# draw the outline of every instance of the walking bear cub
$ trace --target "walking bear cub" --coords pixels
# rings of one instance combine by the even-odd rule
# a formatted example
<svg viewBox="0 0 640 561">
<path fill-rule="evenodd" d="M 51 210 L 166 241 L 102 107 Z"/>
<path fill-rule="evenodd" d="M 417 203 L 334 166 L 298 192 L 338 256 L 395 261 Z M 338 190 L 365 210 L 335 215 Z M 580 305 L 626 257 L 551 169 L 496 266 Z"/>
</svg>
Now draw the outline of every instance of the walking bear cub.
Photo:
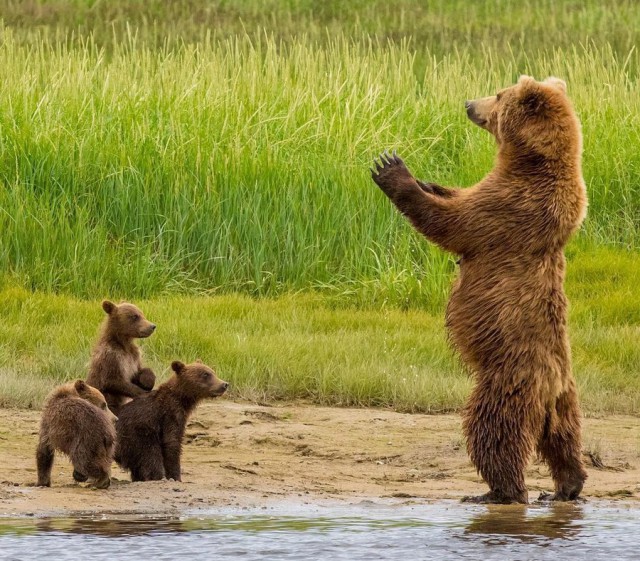
<svg viewBox="0 0 640 561">
<path fill-rule="evenodd" d="M 122 407 L 116 427 L 117 433 L 116 461 L 122 468 L 130 471 L 132 481 L 144 481 L 166 479 L 182 480 L 180 462 L 183 436 L 188 418 L 201 400 L 222 395 L 228 387 L 228 383 L 218 378 L 212 369 L 200 362 L 195 362 L 187 365 L 175 360 L 171 365 L 174 375 L 157 389 L 146 395 L 136 398 Z"/>
<path fill-rule="evenodd" d="M 464 413 L 463 424 L 471 459 L 489 486 L 489 493 L 471 500 L 479 502 L 528 502 L 524 472 L 534 448 L 548 464 L 555 484 L 554 500 L 572 500 L 579 496 L 587 475 L 581 461 L 581 417 L 576 386 L 571 370 L 571 358 L 567 327 L 567 300 L 564 293 L 565 260 L 563 248 L 584 219 L 586 211 L 586 191 L 581 172 L 581 127 L 566 93 L 566 83 L 554 77 L 541 82 L 523 75 L 516 85 L 500 90 L 497 94 L 465 103 L 470 120 L 492 134 L 499 144 L 495 168 L 476 185 L 467 189 L 451 189 L 416 180 L 399 157 L 385 153 L 373 171 L 373 180 L 421 234 L 444 249 L 460 256 L 460 269 L 447 308 L 447 325 L 453 342 L 475 375 L 476 384 Z"/>
<path fill-rule="evenodd" d="M 149 337 L 157 327 L 147 320 L 139 308 L 129 303 L 115 304 L 105 299 L 102 306 L 107 315 L 98 341 L 93 350 L 87 383 L 101 391 L 104 395 L 110 410 L 117 416 L 123 404 L 133 398 L 144 394 L 153 389 L 155 382 L 155 375 L 150 368 L 142 368 L 140 351 L 133 339 Z"/>
<path fill-rule="evenodd" d="M 51 472 L 56 449 L 69 456 L 74 468 L 73 476 L 76 481 L 83 482 L 90 478 L 94 480 L 95 488 L 107 488 L 110 484 L 110 468 L 113 458 L 116 434 L 114 423 L 116 418 L 108 408 L 103 395 L 96 389 L 81 380 L 60 386 L 53 390 L 46 400 L 42 414 L 39 439 L 36 455 L 38 480 L 36 485 L 49 487 L 51 483 Z"/>
</svg>

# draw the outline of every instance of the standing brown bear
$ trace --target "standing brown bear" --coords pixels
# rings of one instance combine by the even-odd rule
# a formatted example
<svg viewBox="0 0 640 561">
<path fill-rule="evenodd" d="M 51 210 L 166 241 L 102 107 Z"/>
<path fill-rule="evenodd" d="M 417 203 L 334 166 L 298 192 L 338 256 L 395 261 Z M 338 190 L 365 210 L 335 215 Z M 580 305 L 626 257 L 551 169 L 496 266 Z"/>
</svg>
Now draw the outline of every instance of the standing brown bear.
<svg viewBox="0 0 640 561">
<path fill-rule="evenodd" d="M 92 477 L 97 488 L 107 488 L 110 484 L 110 467 L 112 462 L 116 435 L 114 424 L 116 418 L 108 408 L 103 395 L 81 380 L 66 384 L 53 390 L 46 400 L 42 414 L 39 441 L 36 454 L 38 481 L 36 485 L 49 487 L 51 483 L 51 471 L 56 449 L 68 455 L 74 467 L 73 477 L 77 481 L 83 482 Z"/>
<path fill-rule="evenodd" d="M 495 136 L 499 148 L 495 167 L 479 184 L 467 189 L 450 189 L 416 180 L 397 156 L 382 155 L 372 179 L 422 234 L 443 248 L 460 256 L 460 271 L 447 306 L 447 323 L 453 343 L 475 375 L 477 382 L 464 413 L 463 425 L 471 459 L 489 486 L 489 493 L 469 500 L 495 503 L 528 502 L 524 471 L 534 447 L 550 467 L 555 486 L 554 500 L 577 499 L 587 475 L 581 461 L 581 416 L 575 382 L 571 370 L 570 348 L 567 333 L 567 300 L 564 293 L 565 260 L 563 248 L 585 217 L 587 201 L 581 170 L 582 141 L 579 122 L 567 96 L 565 82 L 553 77 L 541 82 L 523 75 L 517 84 L 488 97 L 465 103 L 469 119 Z"/>
<path fill-rule="evenodd" d="M 160 480 L 165 477 L 177 481 L 181 480 L 180 458 L 183 436 L 188 418 L 199 402 L 204 399 L 222 395 L 228 387 L 228 383 L 218 378 L 212 369 L 200 362 L 195 362 L 187 365 L 175 360 L 171 366 L 175 374 L 156 390 L 146 395 L 135 399 L 122 407 L 117 424 L 117 444 L 115 458 L 118 464 L 124 469 L 130 470 L 132 481 Z"/>
<path fill-rule="evenodd" d="M 150 368 L 142 368 L 140 351 L 133 339 L 149 337 L 157 327 L 147 320 L 139 308 L 129 303 L 114 304 L 106 299 L 101 305 L 107 315 L 98 341 L 93 350 L 87 383 L 101 391 L 104 395 L 110 410 L 117 416 L 123 404 L 132 398 L 142 395 L 153 389 L 155 382 L 155 375 Z"/>
</svg>

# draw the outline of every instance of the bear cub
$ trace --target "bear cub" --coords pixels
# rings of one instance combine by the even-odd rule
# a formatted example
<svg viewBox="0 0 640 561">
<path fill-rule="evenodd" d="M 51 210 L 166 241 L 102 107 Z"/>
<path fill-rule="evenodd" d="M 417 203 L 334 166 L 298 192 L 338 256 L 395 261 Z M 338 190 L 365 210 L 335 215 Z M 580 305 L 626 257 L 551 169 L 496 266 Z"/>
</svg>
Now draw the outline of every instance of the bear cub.
<svg viewBox="0 0 640 561">
<path fill-rule="evenodd" d="M 103 395 L 96 389 L 79 380 L 58 387 L 52 391 L 45 402 L 40 427 L 39 442 L 36 453 L 38 485 L 49 487 L 51 483 L 51 473 L 55 451 L 58 450 L 69 456 L 74 468 L 73 476 L 76 481 L 83 482 L 90 478 L 94 480 L 95 487 L 102 489 L 108 488 L 110 484 L 110 468 L 113 458 L 116 434 L 114 423 L 116 418 L 108 408 Z"/>
<path fill-rule="evenodd" d="M 139 308 L 129 303 L 114 304 L 106 299 L 101 305 L 107 315 L 98 341 L 93 350 L 87 383 L 101 391 L 104 395 L 110 410 L 118 417 L 121 406 L 131 399 L 151 391 L 155 383 L 155 376 L 152 370 L 141 366 L 141 353 L 133 339 L 149 337 L 155 330 L 156 326 L 147 320 Z"/>
<path fill-rule="evenodd" d="M 116 424 L 117 442 L 115 457 L 116 461 L 122 468 L 131 472 L 132 481 L 142 481 L 157 480 L 164 478 L 181 481 L 180 460 L 183 436 L 188 418 L 199 402 L 204 399 L 220 396 L 227 390 L 229 384 L 218 378 L 212 369 L 199 361 L 187 365 L 175 360 L 171 365 L 174 375 L 157 389 L 148 394 L 137 398 L 123 406 Z"/>
</svg>

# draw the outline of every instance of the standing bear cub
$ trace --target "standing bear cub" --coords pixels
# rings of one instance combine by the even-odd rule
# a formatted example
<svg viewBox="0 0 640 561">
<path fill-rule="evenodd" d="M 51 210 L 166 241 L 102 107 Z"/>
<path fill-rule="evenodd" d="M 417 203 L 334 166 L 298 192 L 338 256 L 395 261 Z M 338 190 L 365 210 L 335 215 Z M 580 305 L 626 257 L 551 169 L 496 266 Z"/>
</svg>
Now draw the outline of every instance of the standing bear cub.
<svg viewBox="0 0 640 561">
<path fill-rule="evenodd" d="M 101 391 L 104 395 L 110 410 L 117 416 L 123 404 L 133 398 L 144 394 L 153 389 L 155 382 L 155 375 L 150 368 L 142 368 L 140 351 L 133 339 L 149 337 L 157 327 L 147 320 L 139 308 L 129 303 L 114 304 L 106 299 L 101 305 L 107 315 L 98 341 L 93 350 L 87 383 Z"/>
<path fill-rule="evenodd" d="M 470 500 L 480 502 L 528 502 L 524 471 L 534 448 L 548 464 L 555 484 L 554 500 L 570 500 L 578 498 L 587 475 L 581 461 L 581 416 L 575 382 L 571 370 L 570 348 L 567 333 L 567 300 L 564 293 L 565 260 L 563 248 L 584 219 L 586 211 L 586 193 L 581 171 L 581 128 L 566 93 L 566 83 L 554 77 L 541 82 L 523 75 L 517 83 L 492 96 L 465 103 L 472 122 L 492 133 L 498 143 L 498 154 L 494 169 L 476 185 L 467 189 L 450 189 L 416 180 L 397 156 L 384 153 L 373 171 L 373 180 L 421 234 L 444 249 L 459 255 L 460 270 L 448 304 L 446 318 L 452 341 L 476 377 L 476 384 L 464 413 L 463 426 L 471 459 L 490 488 L 487 494 Z"/>
<path fill-rule="evenodd" d="M 116 418 L 109 409 L 102 394 L 81 380 L 69 383 L 54 389 L 48 397 L 43 408 L 38 445 L 36 455 L 38 480 L 36 485 L 49 487 L 51 483 L 51 471 L 56 449 L 69 456 L 74 468 L 73 477 L 76 481 L 83 482 L 92 477 L 97 488 L 107 488 L 110 484 L 110 467 L 112 462 L 116 435 L 114 424 Z"/>
<path fill-rule="evenodd" d="M 187 365 L 175 360 L 171 366 L 175 374 L 156 390 L 146 395 L 135 399 L 122 407 L 117 424 L 117 443 L 115 460 L 123 469 L 130 470 L 132 481 L 160 480 L 165 477 L 177 481 L 181 481 L 181 472 L 180 461 L 183 436 L 188 418 L 199 402 L 204 399 L 222 395 L 228 387 L 228 383 L 218 378 L 212 369 L 200 362 L 195 362 Z"/>
</svg>

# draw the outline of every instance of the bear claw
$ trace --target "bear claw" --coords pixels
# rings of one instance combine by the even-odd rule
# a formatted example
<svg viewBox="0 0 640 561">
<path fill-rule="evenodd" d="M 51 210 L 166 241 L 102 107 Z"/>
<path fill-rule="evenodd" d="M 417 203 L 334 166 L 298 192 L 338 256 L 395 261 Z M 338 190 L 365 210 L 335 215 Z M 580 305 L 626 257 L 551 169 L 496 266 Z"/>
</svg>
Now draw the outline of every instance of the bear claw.
<svg viewBox="0 0 640 561">
<path fill-rule="evenodd" d="M 553 493 L 541 492 L 536 501 L 537 503 L 556 502 L 565 502 L 584 503 L 587 501 L 576 494 L 573 494 L 569 496 L 563 493 Z"/>
<path fill-rule="evenodd" d="M 397 154 L 395 150 L 390 155 L 387 149 L 379 155 L 377 159 L 374 157 L 375 170 L 371 168 L 372 173 L 379 173 L 385 169 L 391 166 L 402 165 L 404 166 L 404 162 Z M 378 159 L 380 160 L 378 163 Z"/>
<path fill-rule="evenodd" d="M 464 503 L 487 504 L 512 504 L 516 503 L 527 504 L 528 502 L 526 495 L 526 492 L 523 496 L 517 497 L 512 497 L 496 491 L 489 491 L 488 493 L 478 496 L 464 496 L 460 501 Z"/>
</svg>

